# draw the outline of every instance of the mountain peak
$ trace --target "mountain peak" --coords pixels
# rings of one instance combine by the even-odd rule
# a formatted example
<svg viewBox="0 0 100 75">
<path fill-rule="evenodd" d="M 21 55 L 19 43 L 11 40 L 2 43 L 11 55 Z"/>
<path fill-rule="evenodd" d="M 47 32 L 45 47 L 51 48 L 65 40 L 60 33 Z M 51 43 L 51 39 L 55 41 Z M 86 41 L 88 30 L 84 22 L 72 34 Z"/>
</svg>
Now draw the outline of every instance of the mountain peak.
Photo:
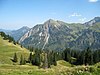
<svg viewBox="0 0 100 75">
<path fill-rule="evenodd" d="M 83 24 L 87 26 L 92 26 L 97 23 L 100 22 L 100 17 L 95 17 L 95 18 Z"/>
<path fill-rule="evenodd" d="M 25 26 L 22 27 L 22 28 L 19 29 L 29 29 L 29 27 Z"/>
<path fill-rule="evenodd" d="M 53 19 L 49 19 L 48 21 L 55 21 Z"/>
<path fill-rule="evenodd" d="M 100 17 L 95 17 L 94 20 L 100 22 Z"/>
<path fill-rule="evenodd" d="M 44 23 L 52 23 L 57 22 L 55 20 L 51 19 L 48 20 Z"/>
<path fill-rule="evenodd" d="M 47 20 L 44 24 L 45 25 L 47 25 L 57 27 L 61 25 L 56 21 L 52 19 Z"/>
</svg>

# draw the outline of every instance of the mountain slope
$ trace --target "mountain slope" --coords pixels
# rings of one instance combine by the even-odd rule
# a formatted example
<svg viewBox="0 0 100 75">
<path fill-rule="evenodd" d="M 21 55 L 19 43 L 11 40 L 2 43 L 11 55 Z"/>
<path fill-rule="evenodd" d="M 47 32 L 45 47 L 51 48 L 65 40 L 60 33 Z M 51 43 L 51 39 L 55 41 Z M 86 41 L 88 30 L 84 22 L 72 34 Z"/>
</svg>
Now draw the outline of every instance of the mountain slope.
<svg viewBox="0 0 100 75">
<path fill-rule="evenodd" d="M 31 28 L 29 28 L 25 26 L 17 30 L 11 31 L 11 33 L 9 35 L 13 37 L 15 40 L 16 41 L 18 41 L 27 31 Z"/>
<path fill-rule="evenodd" d="M 87 26 L 92 26 L 96 24 L 96 23 L 100 23 L 100 17 L 95 17 L 95 18 L 83 24 Z"/>
<path fill-rule="evenodd" d="M 100 32 L 100 17 L 95 17 L 94 19 L 90 20 L 90 21 L 83 24 L 78 23 L 74 24 L 76 23 L 69 24 L 61 21 L 55 21 L 51 19 L 50 19 L 42 24 L 37 25 L 32 28 L 22 37 L 21 38 L 19 41 L 23 46 L 27 47 L 31 46 L 37 48 L 46 49 L 59 50 L 63 50 L 68 47 L 72 48 L 73 49 L 77 49 L 82 50 L 88 47 L 91 47 L 93 49 L 99 49 L 100 47 L 100 38 L 99 40 Z M 96 41 L 93 41 L 94 40 Z"/>
<path fill-rule="evenodd" d="M 100 32 L 97 32 L 90 29 L 86 29 L 88 30 L 84 30 L 84 32 L 82 32 L 82 35 L 78 37 L 74 42 L 73 40 L 70 44 L 70 47 L 74 49 L 78 49 L 82 50 L 88 48 L 86 47 L 90 47 L 92 49 L 97 50 L 95 49 L 100 49 L 100 38 L 99 38 L 100 36 Z"/>
<path fill-rule="evenodd" d="M 3 40 L 3 39 L 0 35 L 0 64 L 12 64 L 13 62 L 9 59 L 13 58 L 15 51 L 17 54 L 17 56 L 19 59 L 22 53 L 25 57 L 29 55 L 29 51 L 24 48 L 22 48 L 18 45 L 14 45 L 13 43 L 9 43 L 8 40 Z"/>
<path fill-rule="evenodd" d="M 17 30 L 8 30 L 0 29 L 0 31 L 4 32 L 8 35 L 12 36 L 15 40 L 16 41 L 18 41 L 30 28 L 26 26 L 23 26 L 23 27 Z"/>
<path fill-rule="evenodd" d="M 47 49 L 58 50 L 62 50 L 69 46 L 68 42 L 72 41 L 76 39 L 79 34 L 80 36 L 80 32 L 84 29 L 84 26 L 80 24 L 76 25 L 78 24 L 73 24 L 71 27 L 71 25 L 61 21 L 55 21 L 51 19 L 47 20 L 49 21 L 44 22 L 44 24 L 37 25 L 32 28 L 22 37 L 21 38 L 19 41 L 19 43 L 20 43 L 26 47 L 30 46 L 43 49 Z M 73 28 L 74 25 L 76 28 Z M 78 26 L 79 25 L 81 26 Z M 80 27 L 82 28 L 79 28 Z"/>
<path fill-rule="evenodd" d="M 4 32 L 6 34 L 10 34 L 11 32 L 11 30 L 1 29 L 0 28 L 0 32 Z"/>
<path fill-rule="evenodd" d="M 87 22 L 83 24 L 87 26 L 85 27 L 89 27 L 87 28 L 82 31 L 82 35 L 78 37 L 75 41 L 71 42 L 71 45 L 74 45 L 69 47 L 73 47 L 74 50 L 74 48 L 78 49 L 78 48 L 82 50 L 88 48 L 86 47 L 90 47 L 92 49 L 97 50 L 95 49 L 100 49 L 100 37 L 99 39 L 100 35 L 100 17 L 95 17 L 95 18 L 91 20 L 88 22 Z"/>
</svg>

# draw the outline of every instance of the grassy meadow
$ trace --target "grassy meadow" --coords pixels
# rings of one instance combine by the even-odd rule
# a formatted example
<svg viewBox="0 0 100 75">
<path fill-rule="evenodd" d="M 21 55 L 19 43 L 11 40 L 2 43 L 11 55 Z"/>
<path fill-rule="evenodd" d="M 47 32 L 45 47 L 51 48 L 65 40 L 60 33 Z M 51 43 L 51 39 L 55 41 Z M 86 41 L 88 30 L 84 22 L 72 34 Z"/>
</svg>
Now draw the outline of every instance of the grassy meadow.
<svg viewBox="0 0 100 75">
<path fill-rule="evenodd" d="M 20 58 L 21 54 L 26 58 L 24 59 L 28 59 L 29 55 L 29 51 L 27 49 L 19 47 L 21 46 L 19 45 L 14 45 L 13 43 L 9 43 L 8 40 L 3 40 L 1 36 L 0 38 L 0 75 L 100 75 L 100 63 L 94 64 L 96 65 L 89 66 L 85 66 L 83 65 L 79 66 L 71 65 L 70 63 L 66 62 L 63 60 L 61 60 L 57 61 L 57 66 L 53 66 L 52 64 L 51 68 L 45 69 L 40 68 L 40 69 L 36 66 L 34 66 L 30 64 L 23 65 L 19 65 L 19 61 L 20 59 L 18 59 L 18 63 L 14 64 L 13 63 L 10 59 L 13 58 L 15 52 L 17 54 L 18 58 Z"/>
</svg>

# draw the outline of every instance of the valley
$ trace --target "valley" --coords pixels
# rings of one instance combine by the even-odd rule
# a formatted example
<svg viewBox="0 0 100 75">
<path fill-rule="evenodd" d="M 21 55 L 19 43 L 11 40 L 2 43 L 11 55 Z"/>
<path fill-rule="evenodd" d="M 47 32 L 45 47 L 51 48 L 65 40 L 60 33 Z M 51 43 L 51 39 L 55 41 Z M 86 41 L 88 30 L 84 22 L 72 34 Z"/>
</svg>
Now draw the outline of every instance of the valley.
<svg viewBox="0 0 100 75">
<path fill-rule="evenodd" d="M 67 48 L 70 48 L 76 50 L 83 50 L 87 48 L 88 47 L 89 47 L 94 50 L 99 49 L 100 49 L 100 39 L 98 39 L 100 36 L 100 17 L 94 17 L 93 19 L 89 21 L 82 24 L 80 23 L 68 23 L 61 21 L 58 20 L 56 21 L 52 19 L 47 20 L 47 21 L 42 24 L 38 24 L 31 28 L 25 26 L 17 30 L 10 31 L 10 33 L 8 30 L 8 32 L 4 30 L 5 33 L 11 36 L 16 40 L 14 41 L 17 41 L 25 47 L 28 48 L 28 47 L 32 47 L 42 49 L 46 50 L 45 49 L 49 50 L 49 49 L 53 50 L 57 50 L 58 51 L 63 50 Z"/>
<path fill-rule="evenodd" d="M 0 0 L 0 75 L 100 75 L 100 0 Z"/>
</svg>

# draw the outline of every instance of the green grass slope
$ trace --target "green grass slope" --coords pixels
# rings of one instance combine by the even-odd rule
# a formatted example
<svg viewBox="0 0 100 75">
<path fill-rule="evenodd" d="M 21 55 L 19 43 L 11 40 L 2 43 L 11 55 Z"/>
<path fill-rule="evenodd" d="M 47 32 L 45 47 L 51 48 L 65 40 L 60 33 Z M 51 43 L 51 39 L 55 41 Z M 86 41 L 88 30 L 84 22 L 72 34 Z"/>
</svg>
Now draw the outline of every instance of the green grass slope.
<svg viewBox="0 0 100 75">
<path fill-rule="evenodd" d="M 16 52 L 18 58 L 20 58 L 21 54 L 24 55 L 24 57 L 28 57 L 29 56 L 29 51 L 24 48 L 21 48 L 20 45 L 14 45 L 13 43 L 9 43 L 8 40 L 3 40 L 3 38 L 0 36 L 0 64 L 13 64 L 13 62 L 10 59 L 13 58 L 14 54 Z M 27 58 L 26 58 L 27 59 Z M 18 59 L 19 60 L 19 59 Z"/>
<path fill-rule="evenodd" d="M 100 67 L 98 66 L 99 64 L 100 66 L 100 63 L 98 63 L 98 65 L 97 64 L 94 66 L 83 66 L 85 65 L 81 66 L 77 66 L 71 67 L 69 63 L 66 62 L 61 60 L 62 61 L 58 61 L 57 64 L 59 65 L 55 66 L 50 66 L 52 67 L 48 69 L 44 69 L 40 68 L 40 70 L 37 66 L 25 65 L 12 65 L 4 64 L 2 65 L 1 63 L 0 68 L 0 75 L 100 75 Z"/>
<path fill-rule="evenodd" d="M 30 64 L 23 65 L 19 65 L 19 61 L 17 64 L 13 65 L 13 63 L 10 59 L 13 57 L 15 52 L 17 53 L 17 57 L 20 58 L 21 54 L 27 59 L 29 56 L 29 51 L 24 48 L 22 48 L 18 45 L 14 45 L 13 43 L 9 43 L 7 40 L 3 40 L 1 36 L 0 39 L 0 75 L 99 75 L 100 73 L 100 63 L 98 63 L 92 66 L 76 66 L 69 64 L 71 63 L 66 62 L 63 60 L 61 60 L 57 61 L 57 66 L 53 66 L 52 64 L 51 68 L 45 69 L 40 68 L 40 69 L 36 66 L 34 66 Z"/>
</svg>

